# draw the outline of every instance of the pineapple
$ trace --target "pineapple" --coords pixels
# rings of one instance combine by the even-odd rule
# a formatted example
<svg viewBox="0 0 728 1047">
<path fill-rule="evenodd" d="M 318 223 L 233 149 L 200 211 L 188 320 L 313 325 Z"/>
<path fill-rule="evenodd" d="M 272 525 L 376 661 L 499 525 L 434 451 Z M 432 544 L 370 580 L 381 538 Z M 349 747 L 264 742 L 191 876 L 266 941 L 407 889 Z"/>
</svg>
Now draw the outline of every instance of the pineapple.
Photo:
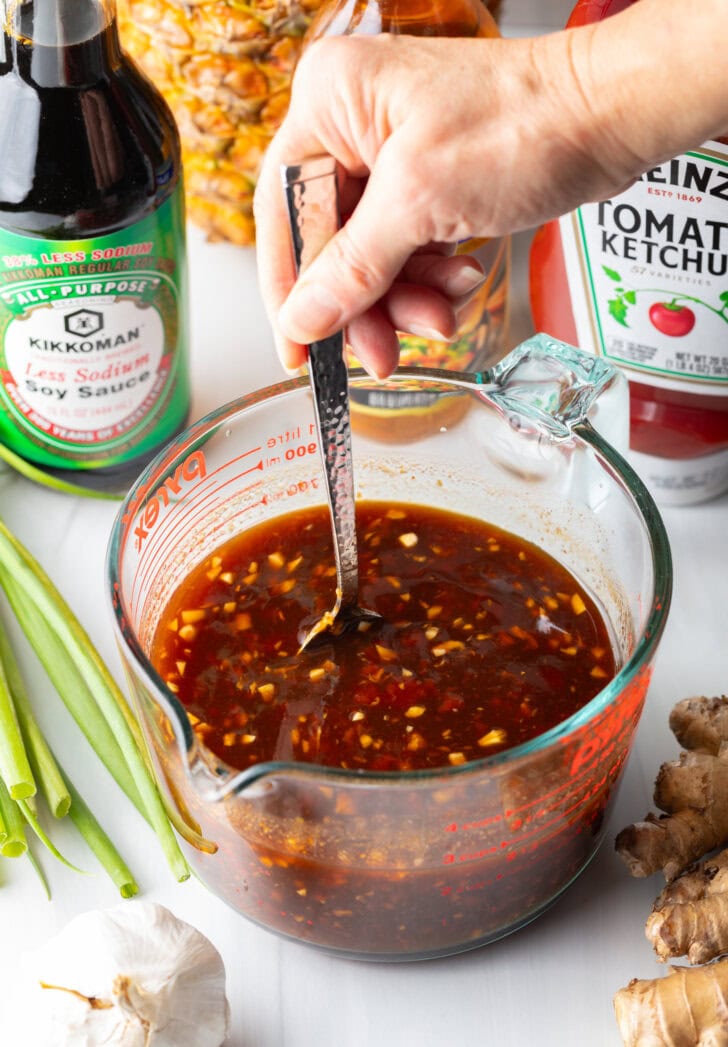
<svg viewBox="0 0 728 1047">
<path fill-rule="evenodd" d="M 324 0 L 118 0 L 119 23 L 123 46 L 164 95 L 178 122 L 182 144 L 189 220 L 206 230 L 209 238 L 247 245 L 254 243 L 253 191 L 263 152 L 287 110 L 291 75 L 300 51 L 302 37 L 312 17 Z M 488 5 L 493 12 L 499 0 L 490 0 Z"/>
<path fill-rule="evenodd" d="M 287 108 L 291 75 L 307 24 L 322 0 L 186 0 L 119 0 L 119 23 L 123 46 L 162 92 L 176 117 L 182 142 L 189 219 L 206 230 L 210 239 L 225 239 L 244 246 L 255 241 L 251 199 L 262 155 Z"/>
</svg>

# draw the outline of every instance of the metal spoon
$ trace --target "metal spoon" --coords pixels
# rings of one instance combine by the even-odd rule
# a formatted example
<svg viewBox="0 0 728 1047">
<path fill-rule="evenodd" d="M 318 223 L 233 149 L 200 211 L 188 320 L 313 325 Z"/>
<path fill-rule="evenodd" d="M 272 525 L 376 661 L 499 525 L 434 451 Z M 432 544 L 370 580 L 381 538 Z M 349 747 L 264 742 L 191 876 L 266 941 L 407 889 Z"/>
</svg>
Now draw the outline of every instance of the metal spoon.
<svg viewBox="0 0 728 1047">
<path fill-rule="evenodd" d="M 346 631 L 380 619 L 380 615 L 359 605 L 359 579 L 347 368 L 344 359 L 344 337 L 341 331 L 308 346 L 308 365 L 333 534 L 337 579 L 336 602 L 308 631 L 304 626 L 299 634 L 300 650 L 308 646 L 314 638 L 329 634 L 338 636 Z M 300 274 L 338 230 L 339 221 L 335 160 L 325 155 L 282 167 L 296 266 Z"/>
</svg>

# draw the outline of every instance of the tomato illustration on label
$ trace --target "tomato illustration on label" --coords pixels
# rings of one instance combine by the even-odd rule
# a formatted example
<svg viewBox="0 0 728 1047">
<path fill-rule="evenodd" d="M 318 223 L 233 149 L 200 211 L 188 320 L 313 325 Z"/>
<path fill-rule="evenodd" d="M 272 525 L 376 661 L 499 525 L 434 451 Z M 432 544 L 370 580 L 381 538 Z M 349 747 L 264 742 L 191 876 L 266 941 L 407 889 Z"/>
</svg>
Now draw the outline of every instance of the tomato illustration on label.
<svg viewBox="0 0 728 1047">
<path fill-rule="evenodd" d="M 664 335 L 681 338 L 691 332 L 696 322 L 696 312 L 685 302 L 690 302 L 695 306 L 704 308 L 722 320 L 728 323 L 728 291 L 724 291 L 718 295 L 719 306 L 713 305 L 703 299 L 687 294 L 680 294 L 675 296 L 664 288 L 629 287 L 616 270 L 602 265 L 602 271 L 615 285 L 612 295 L 607 301 L 607 309 L 613 320 L 624 327 L 630 327 L 628 320 L 631 310 L 638 305 L 638 295 L 644 294 L 673 296 L 667 299 L 654 302 L 649 308 L 649 318 L 654 328 Z"/>
<path fill-rule="evenodd" d="M 695 313 L 688 306 L 683 305 L 674 299 L 670 302 L 659 302 L 652 305 L 649 310 L 649 317 L 654 327 L 662 334 L 673 337 L 682 337 L 686 335 L 693 329 L 696 319 Z"/>
</svg>

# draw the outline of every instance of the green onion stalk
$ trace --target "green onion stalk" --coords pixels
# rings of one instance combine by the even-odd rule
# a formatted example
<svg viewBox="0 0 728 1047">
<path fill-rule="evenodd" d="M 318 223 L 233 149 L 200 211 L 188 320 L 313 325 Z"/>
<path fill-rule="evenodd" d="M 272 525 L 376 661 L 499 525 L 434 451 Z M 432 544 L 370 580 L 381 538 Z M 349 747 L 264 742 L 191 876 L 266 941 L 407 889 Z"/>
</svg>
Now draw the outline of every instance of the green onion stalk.
<svg viewBox="0 0 728 1047">
<path fill-rule="evenodd" d="M 172 826 L 202 850 L 215 848 L 166 809 L 149 764 L 139 726 L 117 684 L 75 615 L 43 569 L 0 519 L 0 583 L 13 614 L 60 697 L 105 767 L 154 830 L 170 868 L 179 882 L 191 875 Z M 42 871 L 28 846 L 27 827 L 56 858 L 70 865 L 54 845 L 39 816 L 37 798 L 53 818 L 69 818 L 124 897 L 134 896 L 139 889 L 125 862 L 87 804 L 58 763 L 37 722 L 7 633 L 0 623 L 0 856 L 9 857 L 28 855 L 47 891 Z"/>
</svg>

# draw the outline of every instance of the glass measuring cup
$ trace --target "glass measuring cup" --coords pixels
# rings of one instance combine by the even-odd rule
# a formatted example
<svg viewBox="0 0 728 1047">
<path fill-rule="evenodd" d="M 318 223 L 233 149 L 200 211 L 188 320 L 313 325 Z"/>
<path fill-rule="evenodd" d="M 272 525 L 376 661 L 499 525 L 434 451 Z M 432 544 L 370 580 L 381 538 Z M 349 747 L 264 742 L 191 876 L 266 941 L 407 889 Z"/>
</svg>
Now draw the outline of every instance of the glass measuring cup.
<svg viewBox="0 0 728 1047">
<path fill-rule="evenodd" d="M 190 859 L 203 882 L 242 914 L 275 932 L 353 957 L 396 960 L 441 956 L 484 944 L 522 926 L 550 905 L 586 865 L 598 847 L 643 704 L 670 600 L 671 564 L 665 529 L 650 495 L 613 445 L 627 445 L 627 383 L 607 362 L 538 335 L 485 374 L 402 371 L 390 383 L 412 394 L 416 406 L 429 394 L 416 443 L 391 431 L 384 445 L 354 430 L 357 496 L 429 505 L 479 516 L 540 546 L 563 563 L 596 600 L 610 625 L 619 673 L 598 696 L 563 724 L 509 751 L 463 765 L 419 772 L 357 772 L 293 763 L 261 763 L 240 773 L 222 763 L 199 742 L 182 707 L 154 670 L 148 656 L 160 612 L 188 572 L 230 536 L 282 513 L 325 502 L 307 379 L 290 380 L 222 408 L 193 426 L 150 465 L 124 503 L 113 530 L 107 563 L 116 630 L 134 699 L 163 792 L 191 826 L 218 845 L 214 855 L 191 850 Z"/>
</svg>

